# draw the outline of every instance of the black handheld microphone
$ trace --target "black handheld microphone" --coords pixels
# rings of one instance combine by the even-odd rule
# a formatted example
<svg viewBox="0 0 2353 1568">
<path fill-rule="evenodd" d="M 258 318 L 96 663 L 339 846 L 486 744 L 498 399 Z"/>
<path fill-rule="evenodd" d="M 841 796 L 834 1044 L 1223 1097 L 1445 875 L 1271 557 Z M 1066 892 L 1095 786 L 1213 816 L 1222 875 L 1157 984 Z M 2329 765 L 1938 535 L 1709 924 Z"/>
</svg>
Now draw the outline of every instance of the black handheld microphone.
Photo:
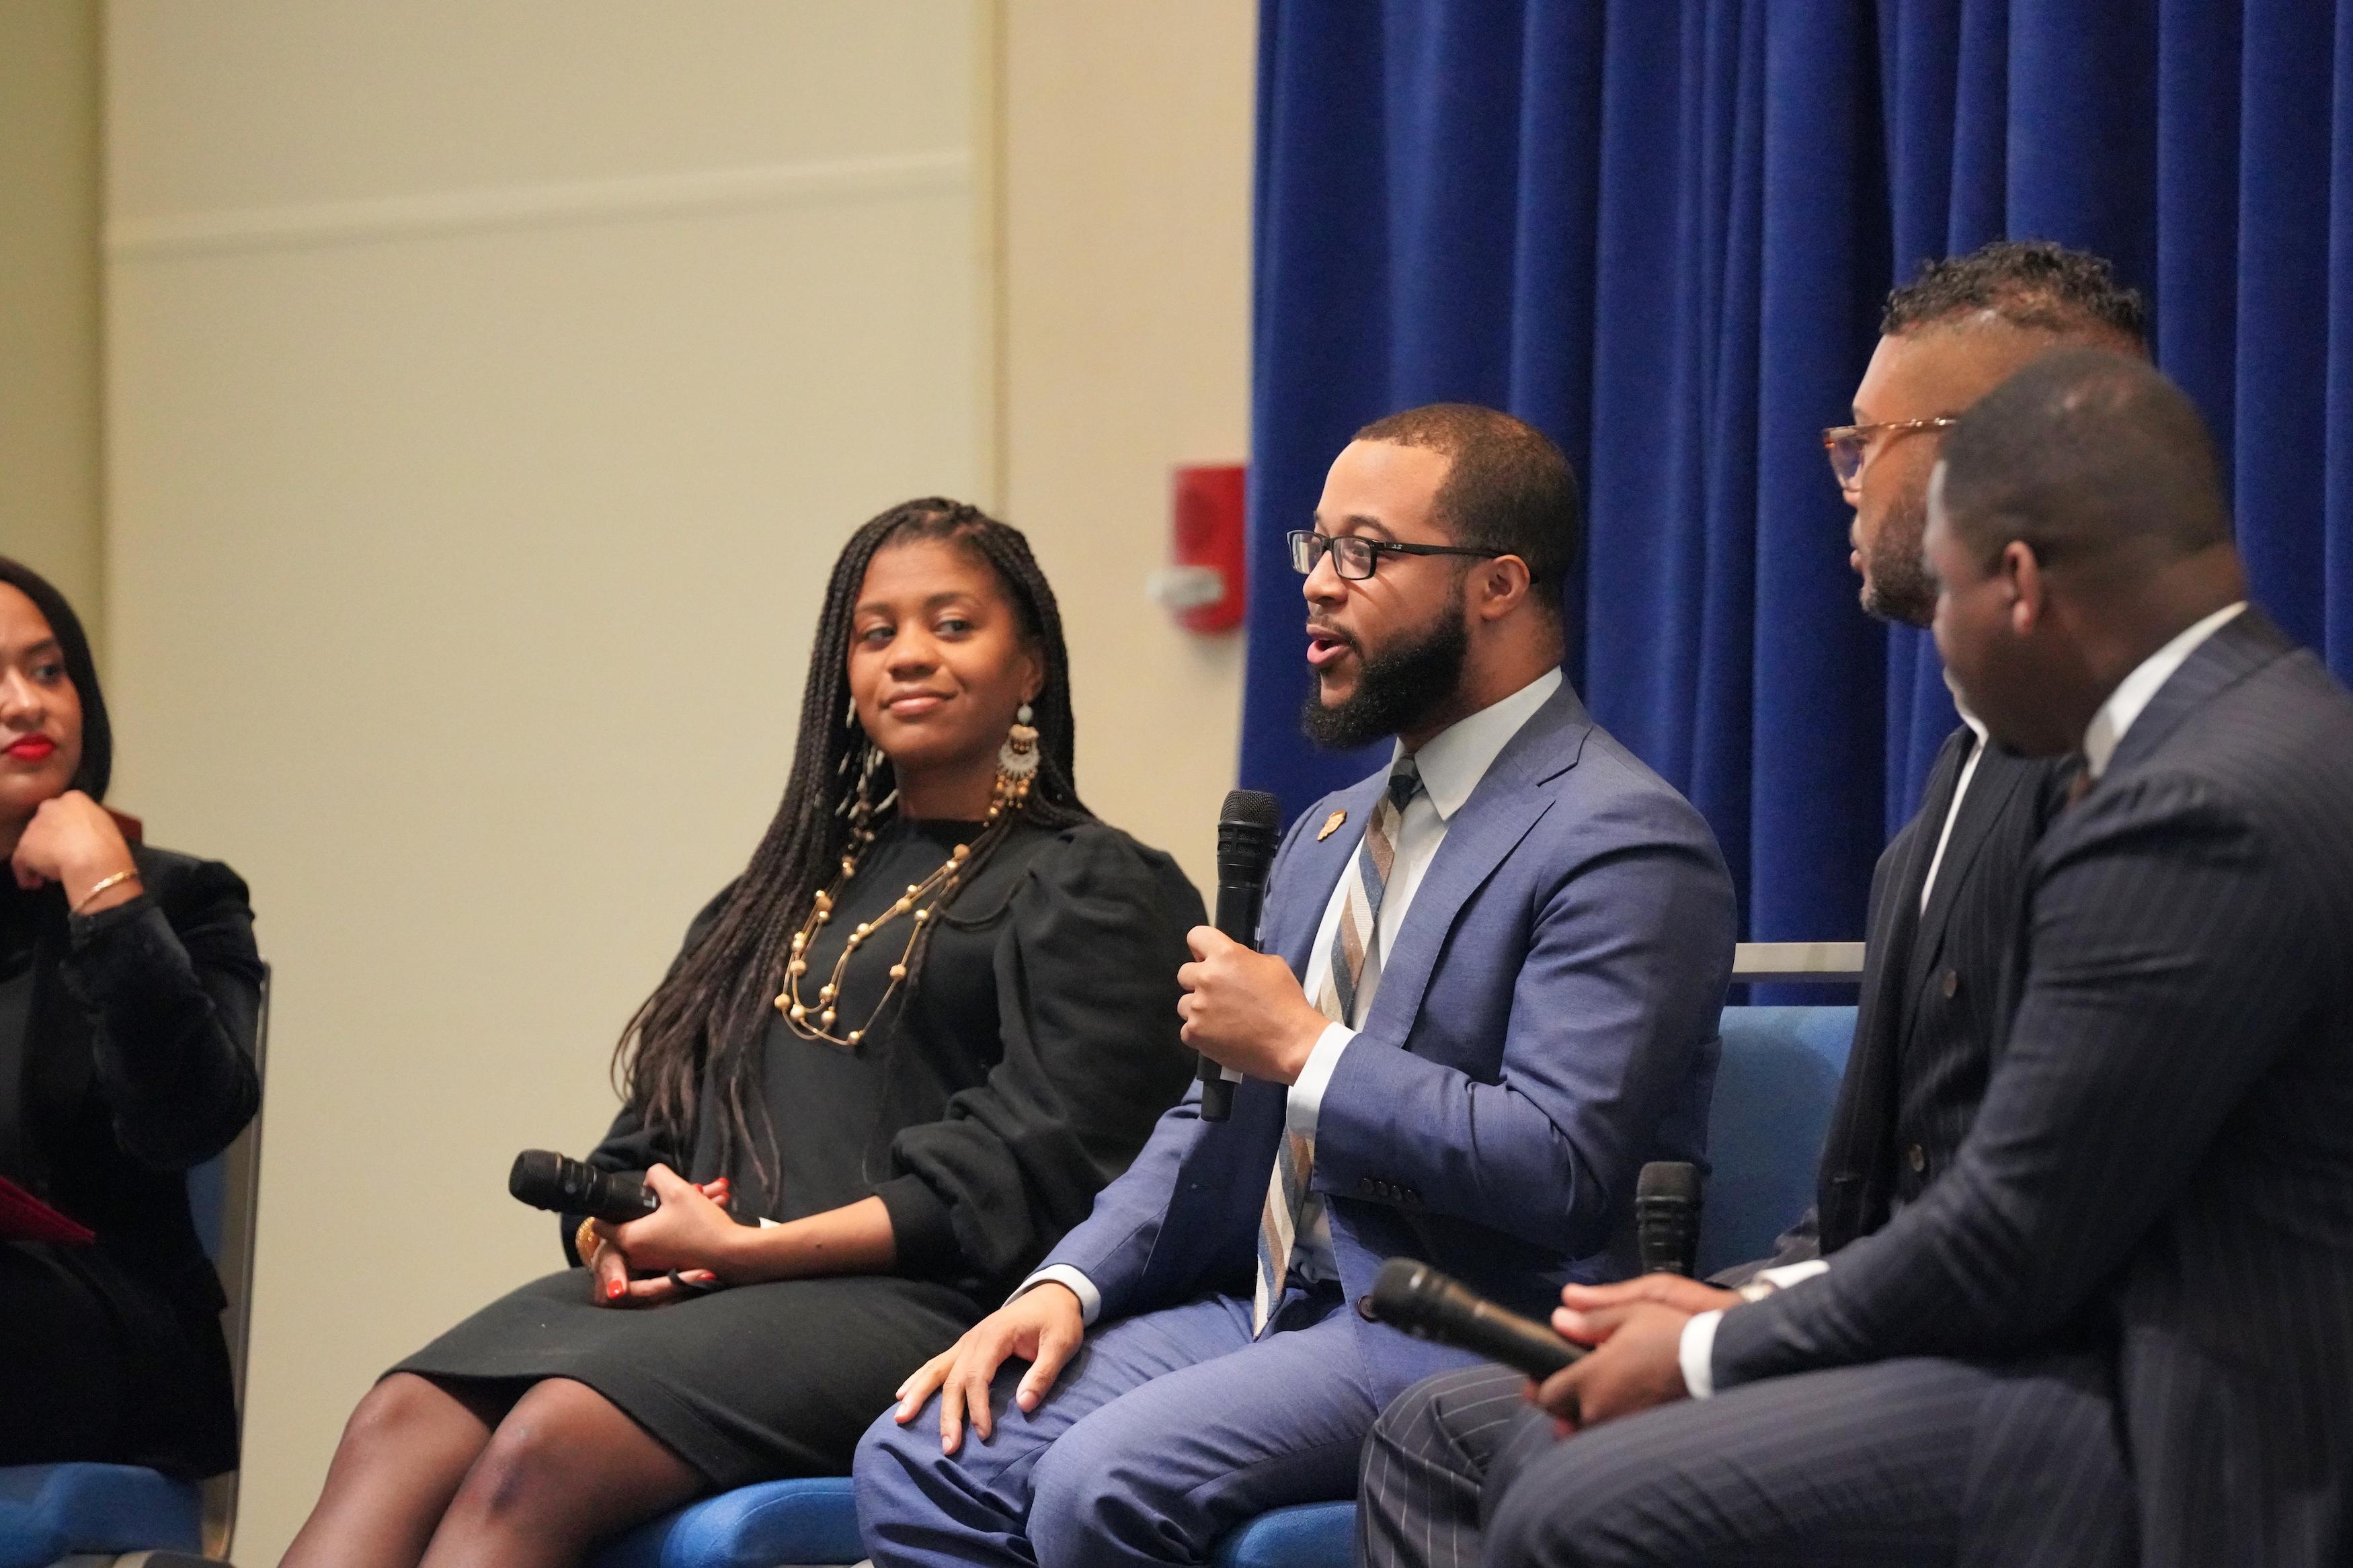
<svg viewBox="0 0 2353 1568">
<path fill-rule="evenodd" d="M 659 1206 L 659 1198 L 649 1186 L 604 1172 L 552 1151 L 525 1149 L 517 1155 L 509 1176 L 510 1195 L 531 1206 L 560 1213 L 580 1214 L 614 1224 L 623 1224 L 649 1215 Z"/>
<path fill-rule="evenodd" d="M 1504 1309 L 1421 1262 L 1395 1257 L 1385 1262 L 1365 1303 L 1366 1316 L 1419 1338 L 1470 1350 L 1515 1368 L 1540 1382 L 1586 1354 L 1586 1349 L 1556 1334 L 1549 1327 Z"/>
<path fill-rule="evenodd" d="M 1222 935 L 1255 951 L 1268 875 L 1280 837 L 1280 808 L 1276 796 L 1265 792 L 1235 788 L 1228 794 L 1219 815 L 1217 857 L 1219 877 L 1214 923 Z M 1205 1121 L 1223 1121 L 1230 1116 L 1234 1084 L 1240 1077 L 1204 1055 L 1198 1060 L 1198 1074 L 1202 1088 L 1198 1116 Z"/>
<path fill-rule="evenodd" d="M 1641 1168 L 1634 1204 L 1638 1258 L 1642 1273 L 1665 1272 L 1692 1277 L 1695 1270 L 1702 1205 L 1700 1180 L 1694 1165 L 1684 1162 L 1650 1162 Z"/>
</svg>

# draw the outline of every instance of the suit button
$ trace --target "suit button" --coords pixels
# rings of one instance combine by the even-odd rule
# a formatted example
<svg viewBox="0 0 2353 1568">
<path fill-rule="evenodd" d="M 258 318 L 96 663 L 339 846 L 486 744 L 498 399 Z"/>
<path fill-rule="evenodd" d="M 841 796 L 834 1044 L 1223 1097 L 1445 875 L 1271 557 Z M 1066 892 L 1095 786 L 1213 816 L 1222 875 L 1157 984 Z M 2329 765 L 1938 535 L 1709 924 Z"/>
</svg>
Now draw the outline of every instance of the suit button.
<svg viewBox="0 0 2353 1568">
<path fill-rule="evenodd" d="M 1906 1148 L 1905 1158 L 1912 1171 L 1916 1173 L 1925 1173 L 1927 1162 L 1925 1149 L 1915 1142 Z"/>
<path fill-rule="evenodd" d="M 1959 977 L 1956 969 L 1948 967 L 1942 972 L 1939 984 L 1942 995 L 1949 1001 L 1956 996 L 1959 986 Z"/>
<path fill-rule="evenodd" d="M 1416 1205 L 1419 1205 L 1423 1200 L 1418 1190 L 1409 1187 L 1404 1188 L 1404 1197 L 1407 1203 Z"/>
<path fill-rule="evenodd" d="M 1377 1195 L 1378 1184 L 1372 1177 L 1366 1176 L 1359 1179 L 1358 1189 L 1360 1194 L 1368 1196 Z"/>
</svg>

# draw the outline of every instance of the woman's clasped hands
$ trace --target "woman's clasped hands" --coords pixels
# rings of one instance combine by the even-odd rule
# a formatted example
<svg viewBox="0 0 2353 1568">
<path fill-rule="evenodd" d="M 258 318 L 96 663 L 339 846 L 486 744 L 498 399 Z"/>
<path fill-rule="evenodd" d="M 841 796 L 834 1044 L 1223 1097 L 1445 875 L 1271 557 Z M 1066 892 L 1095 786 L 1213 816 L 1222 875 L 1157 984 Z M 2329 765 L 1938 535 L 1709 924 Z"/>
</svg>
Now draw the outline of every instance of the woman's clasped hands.
<svg viewBox="0 0 2353 1568">
<path fill-rule="evenodd" d="M 598 1219 L 589 1222 L 596 1245 L 583 1259 L 590 1276 L 592 1299 L 600 1305 L 634 1308 L 659 1306 L 702 1293 L 730 1281 L 723 1276 L 744 1231 L 725 1210 L 731 1194 L 728 1177 L 700 1184 L 691 1183 L 659 1163 L 647 1171 L 646 1184 L 661 1199 L 659 1208 L 643 1218 L 617 1226 Z"/>
</svg>

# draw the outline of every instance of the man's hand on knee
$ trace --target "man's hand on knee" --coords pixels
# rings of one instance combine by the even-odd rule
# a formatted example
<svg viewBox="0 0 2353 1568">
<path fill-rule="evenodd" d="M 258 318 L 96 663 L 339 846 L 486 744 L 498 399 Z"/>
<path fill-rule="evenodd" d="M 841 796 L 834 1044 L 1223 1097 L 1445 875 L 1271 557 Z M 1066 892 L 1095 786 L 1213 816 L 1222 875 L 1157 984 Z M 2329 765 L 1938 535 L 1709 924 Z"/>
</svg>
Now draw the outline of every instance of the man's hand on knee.
<svg viewBox="0 0 2353 1568">
<path fill-rule="evenodd" d="M 899 1387 L 893 1419 L 902 1426 L 909 1424 L 934 1392 L 941 1395 L 940 1426 L 943 1453 L 956 1453 L 966 1422 L 985 1442 L 994 1432 L 988 1393 L 998 1368 L 1011 1356 L 1028 1360 L 1032 1365 L 1018 1385 L 1015 1402 L 1025 1414 L 1035 1410 L 1083 1337 L 1085 1319 L 1079 1300 L 1067 1287 L 1050 1281 L 1027 1290 L 966 1331 L 955 1344 L 925 1363 Z"/>
</svg>

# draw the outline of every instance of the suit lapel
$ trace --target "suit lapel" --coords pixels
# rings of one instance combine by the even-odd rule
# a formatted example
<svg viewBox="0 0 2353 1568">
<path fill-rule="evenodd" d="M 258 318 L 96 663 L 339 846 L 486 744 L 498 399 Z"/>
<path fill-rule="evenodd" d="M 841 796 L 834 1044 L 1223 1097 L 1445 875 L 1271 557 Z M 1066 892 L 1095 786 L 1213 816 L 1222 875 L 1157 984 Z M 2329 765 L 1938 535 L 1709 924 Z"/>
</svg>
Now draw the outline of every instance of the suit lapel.
<svg viewBox="0 0 2353 1568">
<path fill-rule="evenodd" d="M 2015 792 L 2038 773 L 2035 764 L 1989 742 L 1964 798 L 1913 942 L 1909 963 L 1905 967 L 1907 995 L 1914 994 L 1939 958 L 1953 905 L 1971 867 L 1985 846 Z M 1916 902 L 1918 882 L 1915 880 L 1913 897 Z M 1941 822 L 1929 830 L 1941 830 Z M 1920 875 L 1927 874 L 1925 861 Z"/>
<path fill-rule="evenodd" d="M 1422 1004 L 1445 940 L 1463 905 L 1548 809 L 1554 797 L 1543 785 L 1575 765 L 1593 725 L 1573 689 L 1566 681 L 1510 741 L 1447 826 L 1446 837 L 1415 892 L 1390 953 L 1386 955 L 1371 1011 L 1358 1024 L 1364 1029 L 1380 1028 L 1382 1037 L 1403 1043 Z"/>
<path fill-rule="evenodd" d="M 2127 730 L 2105 772 L 2110 775 L 2151 755 L 2193 710 L 2229 687 L 2298 647 L 2253 604 L 2209 637 L 2163 685 Z"/>
<path fill-rule="evenodd" d="M 1282 955 L 1304 984 L 1314 940 L 1338 879 L 1361 846 L 1366 822 L 1387 780 L 1386 768 L 1335 796 L 1329 796 L 1311 808 L 1320 820 L 1335 804 L 1348 814 L 1342 827 L 1320 842 L 1304 827 L 1294 841 L 1292 864 L 1285 866 L 1270 892 L 1269 906 L 1262 919 L 1261 940 L 1268 949 Z"/>
</svg>

